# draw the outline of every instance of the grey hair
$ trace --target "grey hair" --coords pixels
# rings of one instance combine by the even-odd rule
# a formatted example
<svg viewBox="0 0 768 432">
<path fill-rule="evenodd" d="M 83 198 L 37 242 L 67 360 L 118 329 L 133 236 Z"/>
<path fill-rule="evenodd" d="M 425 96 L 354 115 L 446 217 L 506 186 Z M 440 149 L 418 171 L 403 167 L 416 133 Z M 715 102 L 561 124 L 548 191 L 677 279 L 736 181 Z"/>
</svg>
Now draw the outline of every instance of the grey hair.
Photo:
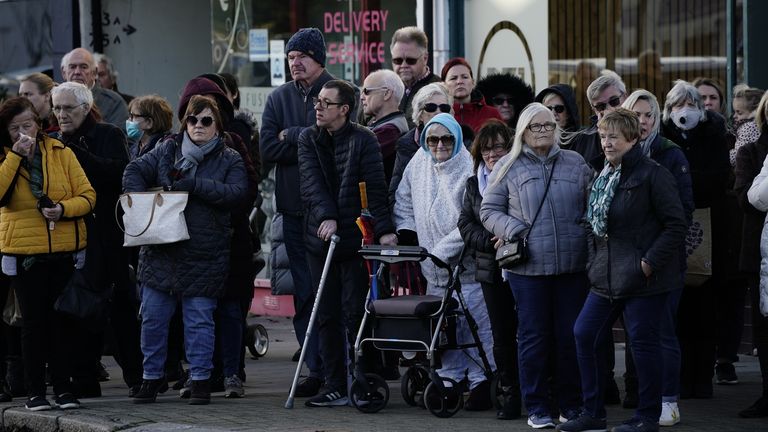
<svg viewBox="0 0 768 432">
<path fill-rule="evenodd" d="M 51 91 L 52 98 L 56 98 L 58 94 L 67 93 L 73 95 L 78 103 L 87 105 L 89 109 L 93 108 L 94 102 L 92 93 L 90 89 L 84 85 L 76 82 L 64 82 L 54 87 Z"/>
<path fill-rule="evenodd" d="M 690 100 L 695 104 L 700 113 L 700 121 L 706 121 L 706 112 L 699 92 L 697 88 L 689 82 L 682 80 L 676 80 L 671 90 L 667 93 L 664 105 L 662 116 L 663 121 L 668 121 L 673 107 L 683 104 Z"/>
<path fill-rule="evenodd" d="M 379 69 L 369 74 L 367 78 L 372 78 L 378 81 L 380 85 L 389 89 L 392 91 L 396 102 L 399 104 L 403 97 L 404 96 L 405 88 L 401 78 L 394 71 L 387 69 Z"/>
<path fill-rule="evenodd" d="M 557 124 L 553 114 L 546 106 L 539 102 L 535 102 L 526 106 L 520 114 L 515 129 L 515 134 L 512 145 L 508 155 L 504 157 L 504 162 L 499 171 L 499 173 L 496 177 L 494 184 L 501 182 L 510 168 L 518 158 L 522 150 L 524 132 L 531 123 L 534 117 L 540 113 L 546 113 L 550 122 Z M 554 137 L 554 144 L 559 146 L 561 131 L 559 127 L 556 127 Z"/>
<path fill-rule="evenodd" d="M 393 34 L 390 46 L 390 51 L 397 42 L 410 43 L 415 43 L 422 51 L 422 53 L 426 53 L 428 49 L 428 38 L 425 32 L 417 26 L 408 26 L 397 29 Z"/>
<path fill-rule="evenodd" d="M 612 86 L 618 90 L 623 94 L 626 94 L 626 87 L 620 76 L 615 72 L 605 68 L 601 73 L 599 77 L 594 80 L 587 88 L 586 93 L 588 100 L 591 101 L 595 100 L 601 92 Z"/>
<path fill-rule="evenodd" d="M 445 96 L 448 104 L 452 106 L 453 104 L 453 99 L 445 86 L 441 83 L 430 83 L 419 90 L 414 97 L 412 103 L 412 119 L 415 124 L 418 124 L 421 113 L 427 100 L 437 94 Z"/>
<path fill-rule="evenodd" d="M 90 53 L 90 51 L 87 50 L 83 48 L 75 48 L 64 55 L 61 60 L 61 68 L 66 68 L 68 64 L 72 54 L 75 50 L 81 49 Z M 97 63 L 91 52 L 91 57 L 92 61 L 94 62 L 89 65 L 93 68 L 97 68 Z"/>
<path fill-rule="evenodd" d="M 118 77 L 118 72 L 114 68 L 113 62 L 111 58 L 103 54 L 99 53 L 94 53 L 93 55 L 97 70 L 99 68 L 99 64 L 103 62 L 105 65 L 107 74 L 116 82 Z"/>
<path fill-rule="evenodd" d="M 656 96 L 644 89 L 638 89 L 629 95 L 622 105 L 623 108 L 633 111 L 633 108 L 638 101 L 643 100 L 649 103 L 651 107 L 651 112 L 654 119 L 654 124 L 652 130 L 654 134 L 659 132 L 661 121 L 661 111 Z"/>
</svg>

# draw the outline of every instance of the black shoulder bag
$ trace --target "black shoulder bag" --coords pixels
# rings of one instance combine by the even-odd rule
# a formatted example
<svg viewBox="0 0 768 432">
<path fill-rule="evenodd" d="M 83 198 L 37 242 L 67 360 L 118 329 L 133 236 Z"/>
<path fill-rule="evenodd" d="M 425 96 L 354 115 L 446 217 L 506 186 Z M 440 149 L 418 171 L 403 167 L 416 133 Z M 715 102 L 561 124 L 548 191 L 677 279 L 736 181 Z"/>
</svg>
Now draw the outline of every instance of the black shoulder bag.
<svg viewBox="0 0 768 432">
<path fill-rule="evenodd" d="M 538 217 L 548 193 L 554 172 L 557 159 L 553 163 L 551 172 L 547 182 L 544 195 L 533 219 L 527 234 L 521 239 L 505 242 L 496 252 L 496 260 L 500 268 L 509 269 L 526 262 L 529 258 L 528 249 L 528 237 Z"/>
</svg>

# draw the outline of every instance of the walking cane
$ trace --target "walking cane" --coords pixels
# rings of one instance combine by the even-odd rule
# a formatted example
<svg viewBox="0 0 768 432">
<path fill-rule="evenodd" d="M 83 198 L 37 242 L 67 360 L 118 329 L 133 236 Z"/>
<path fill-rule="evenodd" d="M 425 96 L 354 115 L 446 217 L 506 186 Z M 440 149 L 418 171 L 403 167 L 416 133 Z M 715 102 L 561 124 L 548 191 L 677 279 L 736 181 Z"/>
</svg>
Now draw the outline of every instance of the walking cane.
<svg viewBox="0 0 768 432">
<path fill-rule="evenodd" d="M 310 318 L 302 347 L 300 356 L 291 387 L 290 393 L 285 405 L 285 409 L 292 409 L 294 405 L 294 400 L 296 388 L 305 355 L 305 350 L 307 346 L 314 326 L 316 315 L 324 286 L 335 248 L 340 239 L 337 235 L 332 235 L 331 241 L 324 265 L 315 299 L 311 313 Z"/>
</svg>

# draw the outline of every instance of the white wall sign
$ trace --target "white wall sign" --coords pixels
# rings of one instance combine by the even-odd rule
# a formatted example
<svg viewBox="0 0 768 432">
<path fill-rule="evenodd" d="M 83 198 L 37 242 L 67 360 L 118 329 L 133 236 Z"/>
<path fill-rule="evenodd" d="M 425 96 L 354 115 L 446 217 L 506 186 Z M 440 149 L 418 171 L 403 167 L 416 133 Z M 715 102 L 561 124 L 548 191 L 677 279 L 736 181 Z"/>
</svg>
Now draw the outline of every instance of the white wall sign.
<svg viewBox="0 0 768 432">
<path fill-rule="evenodd" d="M 264 29 L 251 29 L 249 32 L 249 60 L 253 62 L 269 61 L 268 38 L 268 30 Z"/>
<path fill-rule="evenodd" d="M 282 40 L 270 40 L 269 44 L 270 56 L 270 68 L 271 86 L 276 87 L 282 85 L 286 80 L 284 44 L 286 43 Z"/>
</svg>

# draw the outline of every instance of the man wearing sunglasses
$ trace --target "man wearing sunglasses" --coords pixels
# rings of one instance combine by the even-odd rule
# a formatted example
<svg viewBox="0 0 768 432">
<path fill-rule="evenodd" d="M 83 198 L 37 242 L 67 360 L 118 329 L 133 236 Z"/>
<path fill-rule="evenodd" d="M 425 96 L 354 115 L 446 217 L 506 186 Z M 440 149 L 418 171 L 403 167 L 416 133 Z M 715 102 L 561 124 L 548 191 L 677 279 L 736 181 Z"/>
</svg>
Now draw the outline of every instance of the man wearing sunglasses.
<svg viewBox="0 0 768 432">
<path fill-rule="evenodd" d="M 396 146 L 398 138 L 409 129 L 405 116 L 399 109 L 399 105 L 404 93 L 404 86 L 398 75 L 393 71 L 382 69 L 371 73 L 364 81 L 360 99 L 365 117 L 369 119 L 367 124 L 377 137 L 383 158 L 384 168 L 387 184 L 389 184 L 394 166 L 396 153 Z"/>
<path fill-rule="evenodd" d="M 410 128 L 416 125 L 411 121 L 412 113 L 412 100 L 415 94 L 423 87 L 428 84 L 441 81 L 440 77 L 432 73 L 427 63 L 428 59 L 428 39 L 426 33 L 418 27 L 411 26 L 398 29 L 393 35 L 390 47 L 393 69 L 401 79 L 405 87 L 405 92 L 398 108 L 405 114 Z"/>
<path fill-rule="evenodd" d="M 340 238 L 327 273 L 318 309 L 318 339 L 325 383 L 324 391 L 304 403 L 309 407 L 347 405 L 346 342 L 354 346 L 354 337 L 361 321 L 368 284 L 368 273 L 363 260 L 357 252 L 362 240 L 361 232 L 355 223 L 362 207 L 358 184 L 365 181 L 367 187 L 368 209 L 373 217 L 373 239 L 383 244 L 396 245 L 397 241 L 387 201 L 387 190 L 378 143 L 374 134 L 365 127 L 350 121 L 356 100 L 354 86 L 342 80 L 332 80 L 325 83 L 314 101 L 317 123 L 300 134 L 298 149 L 301 200 L 306 208 L 306 241 L 307 257 L 313 286 L 319 286 L 330 239 L 337 234 Z"/>
</svg>

